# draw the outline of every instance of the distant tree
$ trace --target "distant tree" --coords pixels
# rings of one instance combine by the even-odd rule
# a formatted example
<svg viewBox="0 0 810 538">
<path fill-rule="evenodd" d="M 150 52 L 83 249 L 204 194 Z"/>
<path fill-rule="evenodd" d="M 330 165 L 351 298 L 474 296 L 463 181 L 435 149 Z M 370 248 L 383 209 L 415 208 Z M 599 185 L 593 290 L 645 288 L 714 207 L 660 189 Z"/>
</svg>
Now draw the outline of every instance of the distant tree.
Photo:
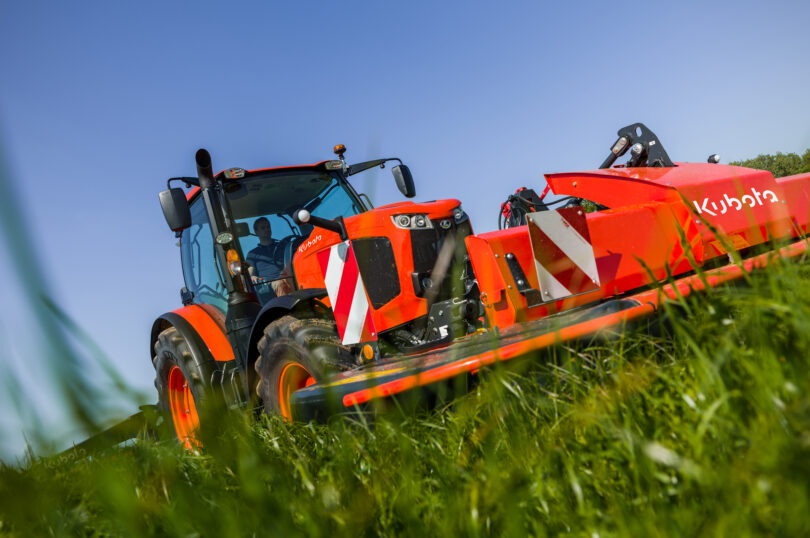
<svg viewBox="0 0 810 538">
<path fill-rule="evenodd" d="M 782 177 L 802 173 L 810 172 L 810 148 L 801 157 L 794 153 L 790 153 L 784 154 L 779 152 L 774 155 L 768 155 L 762 154 L 752 159 L 731 162 L 729 164 L 770 171 L 775 177 Z"/>
<path fill-rule="evenodd" d="M 599 210 L 599 206 L 595 203 L 589 200 L 587 200 L 583 199 L 581 202 L 581 206 L 585 212 L 586 213 L 588 213 L 595 212 Z"/>
</svg>

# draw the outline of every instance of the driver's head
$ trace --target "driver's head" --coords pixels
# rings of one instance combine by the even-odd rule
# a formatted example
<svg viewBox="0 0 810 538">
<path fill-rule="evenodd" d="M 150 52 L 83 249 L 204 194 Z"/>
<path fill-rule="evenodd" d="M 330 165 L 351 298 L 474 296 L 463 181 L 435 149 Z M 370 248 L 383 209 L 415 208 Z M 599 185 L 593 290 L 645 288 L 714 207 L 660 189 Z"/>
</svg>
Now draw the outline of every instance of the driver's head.
<svg viewBox="0 0 810 538">
<path fill-rule="evenodd" d="M 253 224 L 254 232 L 261 242 L 263 240 L 268 240 L 272 238 L 272 231 L 271 226 L 269 220 L 265 217 L 259 217 Z"/>
</svg>

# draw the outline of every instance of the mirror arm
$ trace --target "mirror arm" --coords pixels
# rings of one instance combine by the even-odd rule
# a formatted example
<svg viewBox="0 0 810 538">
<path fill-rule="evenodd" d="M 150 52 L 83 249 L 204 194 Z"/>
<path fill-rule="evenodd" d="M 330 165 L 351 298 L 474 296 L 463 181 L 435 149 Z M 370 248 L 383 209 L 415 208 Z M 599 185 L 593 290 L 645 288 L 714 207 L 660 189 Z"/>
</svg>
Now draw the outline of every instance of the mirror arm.
<svg viewBox="0 0 810 538">
<path fill-rule="evenodd" d="M 363 162 L 354 164 L 349 166 L 347 171 L 346 176 L 350 176 L 364 171 L 377 166 L 384 167 L 384 163 L 391 161 L 396 161 L 400 163 L 398 164 L 403 164 L 402 160 L 396 156 L 392 158 L 386 158 Z"/>
<path fill-rule="evenodd" d="M 167 180 L 167 188 L 171 190 L 171 185 L 170 185 L 172 181 L 182 181 L 186 187 L 195 186 L 199 187 L 199 182 L 198 178 L 192 177 L 174 177 Z"/>
</svg>

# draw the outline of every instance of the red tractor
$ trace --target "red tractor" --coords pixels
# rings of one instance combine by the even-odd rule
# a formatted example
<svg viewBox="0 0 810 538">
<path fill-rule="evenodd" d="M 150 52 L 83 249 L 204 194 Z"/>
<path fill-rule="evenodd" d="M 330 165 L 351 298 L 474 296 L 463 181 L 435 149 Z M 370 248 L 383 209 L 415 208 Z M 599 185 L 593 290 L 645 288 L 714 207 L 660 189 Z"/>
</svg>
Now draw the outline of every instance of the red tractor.
<svg viewBox="0 0 810 538">
<path fill-rule="evenodd" d="M 608 157 L 599 170 L 546 175 L 548 187 L 541 197 L 525 190 L 510 198 L 507 229 L 475 235 L 458 200 L 392 204 L 376 209 L 347 182 L 349 176 L 394 160 L 393 175 L 406 198 L 415 195 L 411 173 L 398 159 L 381 159 L 347 166 L 342 145 L 334 148 L 340 159 L 311 165 L 248 171 L 234 167 L 214 175 L 205 149 L 196 154 L 198 177 L 172 178 L 194 189 L 170 188 L 159 195 L 168 224 L 180 238 L 184 276 L 183 307 L 160 317 L 153 326 L 151 339 L 160 405 L 171 413 L 178 439 L 192 447 L 199 424 L 197 405 L 214 397 L 232 406 L 250 406 L 258 397 L 265 411 L 304 420 L 360 410 L 369 402 L 469 378 L 481 368 L 654 313 L 661 301 L 733 279 L 768 263 L 770 254 L 755 256 L 756 246 L 777 238 L 790 243 L 779 252 L 790 257 L 804 252 L 810 202 L 810 173 L 775 180 L 769 172 L 717 164 L 716 155 L 705 164 L 672 163 L 657 137 L 641 123 L 621 129 Z M 567 197 L 551 204 L 543 201 L 548 190 Z M 745 258 L 740 265 L 729 261 L 735 251 Z M 618 158 L 629 151 L 629 161 L 613 166 Z"/>
<path fill-rule="evenodd" d="M 390 161 L 400 162 L 392 168 L 398 187 L 406 197 L 414 197 L 413 179 L 408 168 L 398 159 L 380 159 L 347 166 L 343 146 L 336 146 L 337 159 L 311 165 L 252 170 L 232 168 L 213 175 L 209 153 L 201 149 L 196 156 L 198 177 L 171 178 L 159 198 L 169 225 L 180 240 L 185 286 L 181 293 L 184 306 L 157 318 L 152 330 L 151 347 L 161 408 L 170 411 L 179 440 L 189 445 L 199 424 L 197 405 L 215 396 L 232 406 L 250 404 L 258 396 L 265 410 L 293 418 L 290 397 L 296 390 L 325 381 L 334 372 L 351 370 L 393 354 L 429 348 L 476 331 L 481 326 L 479 297 L 464 248 L 464 238 L 472 233 L 469 220 L 456 199 L 416 204 L 410 201 L 373 209 L 369 198 L 356 192 L 346 178 Z M 175 180 L 193 189 L 170 188 Z"/>
</svg>

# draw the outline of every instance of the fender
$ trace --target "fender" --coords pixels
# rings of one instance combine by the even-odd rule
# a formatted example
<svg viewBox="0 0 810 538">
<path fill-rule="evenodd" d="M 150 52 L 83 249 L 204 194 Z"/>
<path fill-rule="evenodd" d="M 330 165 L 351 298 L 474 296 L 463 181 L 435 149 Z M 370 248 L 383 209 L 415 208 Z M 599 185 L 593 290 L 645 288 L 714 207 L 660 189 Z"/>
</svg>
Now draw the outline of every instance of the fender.
<svg viewBox="0 0 810 538">
<path fill-rule="evenodd" d="M 289 294 L 274 298 L 265 304 L 257 316 L 252 328 L 247 348 L 247 374 L 250 387 L 255 387 L 255 374 L 253 366 L 258 358 L 258 343 L 262 336 L 265 327 L 273 321 L 291 312 L 301 306 L 310 305 L 313 301 L 327 296 L 327 290 L 323 288 L 311 288 L 309 289 L 297 290 Z"/>
<path fill-rule="evenodd" d="M 228 405 L 234 406 L 243 405 L 247 400 L 243 392 L 240 368 L 225 333 L 223 315 L 215 306 L 204 304 L 193 304 L 162 315 L 153 324 L 150 341 L 150 355 L 153 361 L 155 357 L 154 346 L 161 331 L 173 326 L 186 341 L 193 360 L 198 364 L 210 364 L 208 369 L 212 372 L 211 379 L 206 380 L 211 389 L 222 392 Z"/>
<path fill-rule="evenodd" d="M 203 305 L 193 304 L 164 314 L 155 321 L 152 328 L 150 342 L 150 357 L 155 358 L 154 346 L 160 332 L 170 327 L 175 327 L 181 335 L 186 339 L 193 357 L 199 363 L 211 361 L 225 362 L 234 360 L 234 353 L 225 333 L 224 324 L 224 317 L 216 308 L 209 305 Z"/>
</svg>

